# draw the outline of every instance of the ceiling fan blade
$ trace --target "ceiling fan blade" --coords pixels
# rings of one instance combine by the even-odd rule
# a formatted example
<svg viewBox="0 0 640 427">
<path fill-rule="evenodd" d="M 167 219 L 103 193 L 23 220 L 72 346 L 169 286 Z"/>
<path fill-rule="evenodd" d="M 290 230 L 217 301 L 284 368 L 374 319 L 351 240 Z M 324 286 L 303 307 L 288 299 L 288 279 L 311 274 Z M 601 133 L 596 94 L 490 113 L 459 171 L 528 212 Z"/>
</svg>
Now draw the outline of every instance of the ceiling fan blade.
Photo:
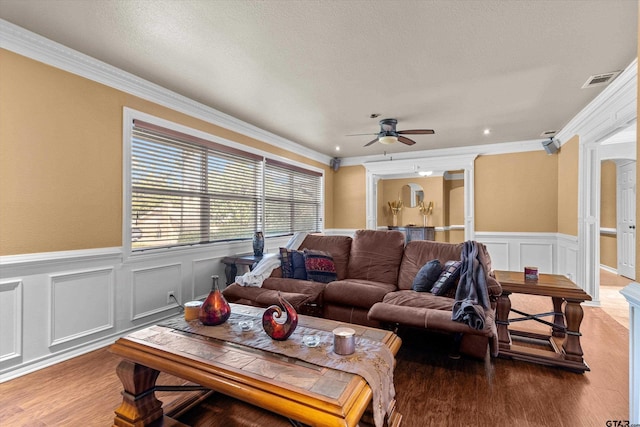
<svg viewBox="0 0 640 427">
<path fill-rule="evenodd" d="M 365 147 L 369 146 L 373 144 L 378 141 L 378 138 L 377 138 L 364 145 L 364 147 Z"/>
<path fill-rule="evenodd" d="M 414 145 L 416 142 L 410 139 L 403 136 L 398 136 L 398 141 L 399 141 L 407 145 Z"/>
<path fill-rule="evenodd" d="M 377 133 L 365 133 L 361 134 L 349 134 L 344 136 L 358 136 L 373 135 L 377 135 Z"/>
<path fill-rule="evenodd" d="M 404 130 L 396 132 L 399 134 L 433 134 L 435 133 L 434 130 L 430 129 L 415 129 L 413 130 Z"/>
</svg>

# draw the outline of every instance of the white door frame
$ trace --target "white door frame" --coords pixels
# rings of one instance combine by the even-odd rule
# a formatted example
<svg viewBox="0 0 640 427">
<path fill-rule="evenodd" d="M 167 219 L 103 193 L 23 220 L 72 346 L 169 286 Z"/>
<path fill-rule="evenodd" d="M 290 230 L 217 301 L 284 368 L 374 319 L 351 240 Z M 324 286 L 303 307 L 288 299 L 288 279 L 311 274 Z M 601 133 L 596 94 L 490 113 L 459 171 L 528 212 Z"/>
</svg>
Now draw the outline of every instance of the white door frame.
<svg viewBox="0 0 640 427">
<path fill-rule="evenodd" d="M 592 298 L 591 304 L 599 305 L 600 230 L 600 149 L 602 141 L 635 123 L 637 115 L 637 57 L 616 79 L 558 133 L 556 137 L 561 143 L 579 135 L 578 193 L 578 255 L 576 281 Z"/>
</svg>

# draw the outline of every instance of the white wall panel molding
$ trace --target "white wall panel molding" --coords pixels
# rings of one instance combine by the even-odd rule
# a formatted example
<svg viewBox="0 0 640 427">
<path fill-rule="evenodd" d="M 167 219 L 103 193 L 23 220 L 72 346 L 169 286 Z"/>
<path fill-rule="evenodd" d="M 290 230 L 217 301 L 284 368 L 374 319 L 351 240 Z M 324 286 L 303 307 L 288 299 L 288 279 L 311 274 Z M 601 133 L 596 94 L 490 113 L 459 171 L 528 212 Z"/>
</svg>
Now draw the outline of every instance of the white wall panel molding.
<svg viewBox="0 0 640 427">
<path fill-rule="evenodd" d="M 225 287 L 226 279 L 225 275 L 223 275 L 217 274 L 220 264 L 220 258 L 208 258 L 206 259 L 197 259 L 192 262 L 191 284 L 190 288 L 191 294 L 189 297 L 190 300 L 194 300 L 206 298 L 212 287 L 212 276 L 216 274 L 220 277 L 218 282 L 221 290 Z M 242 274 L 240 271 L 238 274 Z"/>
<path fill-rule="evenodd" d="M 112 330 L 114 326 L 114 268 L 104 268 L 102 269 L 81 271 L 55 275 L 50 276 L 51 289 L 50 294 L 50 326 L 49 345 L 53 346 L 96 334 L 103 331 Z"/>
<path fill-rule="evenodd" d="M 501 270 L 523 271 L 525 266 L 536 266 L 541 273 L 562 274 L 574 280 L 577 260 L 577 237 L 559 233 L 505 232 L 475 232 L 475 239 L 485 244 L 491 256 L 493 269 Z"/>
<path fill-rule="evenodd" d="M 151 317 L 177 308 L 177 303 L 168 301 L 168 292 L 173 291 L 178 300 L 182 301 L 182 263 L 171 263 L 173 264 L 162 265 L 132 270 L 131 291 L 131 320 L 134 321 L 148 317 Z"/>
<path fill-rule="evenodd" d="M 332 157 L 315 151 L 287 139 L 271 133 L 155 84 L 55 42 L 6 21 L 0 19 L 0 47 L 38 61 L 122 91 L 210 123 L 267 143 L 275 147 L 291 151 L 316 161 L 328 165 Z"/>
<path fill-rule="evenodd" d="M 12 362 L 20 359 L 22 355 L 23 315 L 23 282 L 20 280 L 13 280 L 0 282 L 0 367 L 8 362 Z"/>
<path fill-rule="evenodd" d="M 107 263 L 112 264 L 122 262 L 122 248 L 118 247 L 112 247 L 110 248 L 102 248 L 77 250 L 15 255 L 4 256 L 0 256 L 0 278 L 21 276 L 33 274 L 36 272 L 49 272 L 59 270 L 67 270 L 75 265 L 86 265 L 89 263 Z"/>
</svg>

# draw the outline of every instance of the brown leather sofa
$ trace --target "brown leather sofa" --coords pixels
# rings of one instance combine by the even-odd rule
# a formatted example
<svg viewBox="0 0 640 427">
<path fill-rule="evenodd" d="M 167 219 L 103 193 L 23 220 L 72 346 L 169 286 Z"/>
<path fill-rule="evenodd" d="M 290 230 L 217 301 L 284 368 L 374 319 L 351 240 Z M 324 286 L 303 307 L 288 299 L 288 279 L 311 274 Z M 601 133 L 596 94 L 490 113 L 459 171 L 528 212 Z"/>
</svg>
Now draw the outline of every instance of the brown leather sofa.
<svg viewBox="0 0 640 427">
<path fill-rule="evenodd" d="M 485 325 L 483 330 L 476 330 L 462 323 L 451 320 L 454 299 L 425 292 L 412 291 L 413 280 L 422 266 L 432 259 L 439 259 L 441 263 L 451 260 L 460 260 L 463 245 L 429 241 L 411 241 L 404 247 L 405 238 L 402 232 L 391 230 L 358 230 L 352 238 L 345 236 L 328 236 L 308 235 L 299 247 L 330 252 L 336 265 L 337 280 L 327 284 L 281 277 L 281 269 L 276 269 L 260 288 L 244 287 L 233 283 L 222 292 L 230 302 L 261 306 L 266 306 L 276 303 L 278 291 L 302 313 L 313 314 L 335 320 L 377 327 L 403 325 L 456 334 L 460 337 L 460 352 L 481 358 L 485 356 L 488 344 L 495 356 L 497 350 L 497 335 L 495 323 L 495 299 L 501 294 L 501 287 L 492 274 L 490 256 L 481 244 L 480 263 L 486 275 L 492 306 L 485 314 Z"/>
</svg>

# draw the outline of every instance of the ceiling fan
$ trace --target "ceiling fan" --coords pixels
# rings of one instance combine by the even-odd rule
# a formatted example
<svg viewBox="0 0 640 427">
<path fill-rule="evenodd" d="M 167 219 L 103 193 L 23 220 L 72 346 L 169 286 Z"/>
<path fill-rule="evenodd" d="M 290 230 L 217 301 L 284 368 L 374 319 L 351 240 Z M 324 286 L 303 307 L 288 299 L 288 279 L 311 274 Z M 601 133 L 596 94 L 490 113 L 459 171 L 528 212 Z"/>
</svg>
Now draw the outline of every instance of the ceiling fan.
<svg viewBox="0 0 640 427">
<path fill-rule="evenodd" d="M 383 144 L 392 144 L 399 141 L 407 145 L 414 145 L 416 142 L 402 135 L 405 134 L 435 134 L 434 130 L 428 129 L 400 130 L 402 131 L 396 131 L 397 119 L 387 118 L 389 119 L 383 119 L 379 121 L 380 127 L 380 131 L 375 139 L 366 144 L 365 147 L 369 146 L 376 142 L 379 142 Z M 357 135 L 348 135 L 352 137 Z M 368 134 L 360 134 L 364 136 Z"/>
</svg>

